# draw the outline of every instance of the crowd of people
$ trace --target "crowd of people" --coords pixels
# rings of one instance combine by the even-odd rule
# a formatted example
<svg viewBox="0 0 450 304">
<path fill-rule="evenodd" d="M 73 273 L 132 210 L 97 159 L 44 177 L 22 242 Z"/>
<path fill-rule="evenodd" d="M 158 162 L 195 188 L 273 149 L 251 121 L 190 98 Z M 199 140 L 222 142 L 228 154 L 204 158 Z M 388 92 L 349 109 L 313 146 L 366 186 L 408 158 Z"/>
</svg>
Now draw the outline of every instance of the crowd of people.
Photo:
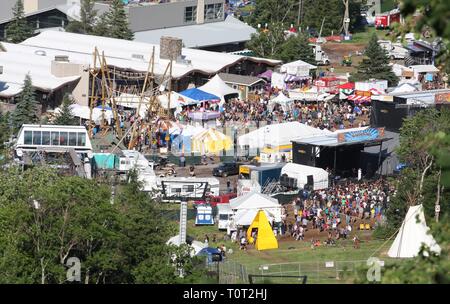
<svg viewBox="0 0 450 304">
<path fill-rule="evenodd" d="M 307 103 L 300 101 L 294 101 L 286 108 L 279 104 L 271 104 L 267 99 L 263 102 L 247 102 L 235 99 L 230 101 L 224 106 L 225 110 L 221 114 L 221 122 L 222 126 L 239 123 L 244 124 L 251 122 L 255 122 L 257 126 L 262 123 L 279 123 L 293 121 L 298 121 L 307 125 L 323 129 L 335 130 L 340 129 L 365 126 L 369 124 L 370 107 L 366 106 L 352 105 L 348 102 L 343 102 L 339 103 L 333 102 Z"/>
<path fill-rule="evenodd" d="M 293 216 L 288 213 L 288 208 L 284 207 L 284 212 L 282 226 L 281 228 L 283 232 L 288 233 L 297 240 L 303 240 L 305 233 L 308 229 L 316 229 L 320 232 L 325 231 L 329 232 L 327 242 L 333 243 L 335 239 L 346 239 L 354 228 L 354 223 L 357 221 L 369 223 L 369 222 L 376 223 L 384 220 L 384 213 L 391 198 L 395 193 L 395 188 L 382 178 L 378 180 L 367 182 L 356 182 L 348 181 L 337 184 L 327 189 L 315 191 L 308 191 L 304 190 L 292 203 Z"/>
</svg>

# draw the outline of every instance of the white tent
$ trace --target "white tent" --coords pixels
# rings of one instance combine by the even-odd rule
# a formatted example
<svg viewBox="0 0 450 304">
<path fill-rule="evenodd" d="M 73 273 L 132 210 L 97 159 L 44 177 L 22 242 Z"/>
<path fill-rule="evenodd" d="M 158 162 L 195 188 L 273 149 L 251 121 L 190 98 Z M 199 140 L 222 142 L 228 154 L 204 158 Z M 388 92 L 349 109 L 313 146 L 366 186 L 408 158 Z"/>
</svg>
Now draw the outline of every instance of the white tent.
<svg viewBox="0 0 450 304">
<path fill-rule="evenodd" d="M 90 107 L 77 104 L 72 104 L 70 107 L 74 116 L 83 119 L 89 120 L 90 118 Z M 100 108 L 94 108 L 92 114 L 92 118 L 94 122 L 99 123 L 101 123 L 100 122 L 102 118 L 102 109 Z M 113 117 L 113 112 L 109 109 L 105 109 L 104 113 L 105 117 L 106 120 L 110 123 Z M 60 108 L 57 108 L 54 110 L 55 114 L 59 114 L 61 110 Z"/>
<path fill-rule="evenodd" d="M 232 210 L 239 212 L 239 210 L 256 210 L 256 211 L 261 209 L 266 211 L 270 213 L 275 220 L 277 222 L 281 221 L 281 206 L 278 202 L 278 200 L 266 195 L 260 193 L 252 192 L 248 193 L 230 200 L 230 205 Z"/>
<path fill-rule="evenodd" d="M 306 77 L 304 76 L 309 76 L 309 71 L 312 69 L 316 69 L 317 67 L 301 60 L 296 61 L 284 64 L 281 66 L 280 70 L 282 73 L 286 73 L 292 75 Z"/>
<path fill-rule="evenodd" d="M 206 247 L 207 246 L 203 243 L 198 241 L 193 240 L 191 244 L 192 250 L 190 254 L 191 256 L 192 257 L 198 254 L 202 249 Z M 180 237 L 181 236 L 177 235 L 168 240 L 165 245 L 169 245 L 180 246 Z"/>
<path fill-rule="evenodd" d="M 287 109 L 287 107 L 294 99 L 288 97 L 281 92 L 278 96 L 270 100 L 270 104 L 279 104 L 284 108 L 282 109 Z"/>
<path fill-rule="evenodd" d="M 203 91 L 217 96 L 221 98 L 222 102 L 224 102 L 224 96 L 226 96 L 232 94 L 237 94 L 241 93 L 238 90 L 234 89 L 229 86 L 217 75 L 211 79 L 204 85 L 198 88 L 199 89 Z"/>
<path fill-rule="evenodd" d="M 422 204 L 415 206 L 411 206 L 408 211 L 400 229 L 395 239 L 388 252 L 388 257 L 405 258 L 414 257 L 418 255 L 421 245 L 424 244 L 429 247 L 432 252 L 440 253 L 441 249 L 434 239 L 432 235 L 428 234 L 429 228 L 426 223 Z"/>
<path fill-rule="evenodd" d="M 290 177 L 297 179 L 297 188 L 304 188 L 308 181 L 307 178 L 311 174 L 313 177 L 313 190 L 317 190 L 324 189 L 328 188 L 329 184 L 328 175 L 327 171 L 321 168 L 314 167 L 297 164 L 292 163 L 288 163 L 281 169 L 281 175 L 285 174 Z"/>
<path fill-rule="evenodd" d="M 243 209 L 236 211 L 236 212 L 234 216 L 234 225 L 243 226 L 247 226 L 251 225 L 251 224 L 255 218 L 259 210 L 257 209 Z M 265 212 L 268 219 L 271 222 L 275 221 L 275 215 L 264 208 L 263 211 Z"/>
<path fill-rule="evenodd" d="M 266 146 L 270 146 L 274 147 L 291 144 L 291 140 L 298 140 L 315 136 L 321 136 L 331 134 L 331 132 L 327 130 L 323 130 L 305 125 L 299 122 L 285 122 L 287 123 L 274 124 L 265 126 L 241 136 L 238 137 L 238 143 L 241 147 L 247 145 L 252 149 L 258 148 L 262 149 Z"/>
</svg>

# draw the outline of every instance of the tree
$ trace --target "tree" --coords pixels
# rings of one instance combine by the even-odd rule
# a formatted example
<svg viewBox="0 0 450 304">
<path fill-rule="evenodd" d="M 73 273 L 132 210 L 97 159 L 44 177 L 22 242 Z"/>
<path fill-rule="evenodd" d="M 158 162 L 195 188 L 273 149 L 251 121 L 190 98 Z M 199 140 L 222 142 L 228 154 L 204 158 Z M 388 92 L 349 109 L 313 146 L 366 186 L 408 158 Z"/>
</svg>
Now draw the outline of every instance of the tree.
<svg viewBox="0 0 450 304">
<path fill-rule="evenodd" d="M 12 9 L 13 13 L 13 19 L 7 26 L 5 30 L 6 34 L 6 39 L 13 43 L 19 43 L 29 38 L 33 35 L 33 31 L 27 22 L 24 13 L 24 8 L 22 0 L 18 0 Z"/>
<path fill-rule="evenodd" d="M 98 19 L 95 25 L 92 30 L 92 34 L 102 36 L 120 39 L 131 40 L 133 39 L 134 35 L 129 28 L 128 20 L 123 2 L 119 0 L 113 0 L 108 11 L 102 14 Z"/>
<path fill-rule="evenodd" d="M 298 0 L 256 0 L 255 9 L 249 18 L 249 22 L 253 27 L 257 27 L 259 23 L 263 28 L 266 23 L 270 26 L 277 23 L 283 23 L 288 24 L 293 23 L 296 18 L 297 14 L 297 10 L 293 9 L 296 4 L 298 5 Z"/>
<path fill-rule="evenodd" d="M 389 65 L 389 59 L 386 52 L 378 43 L 378 39 L 376 34 L 374 33 L 371 38 L 366 49 L 365 50 L 364 57 L 361 63 L 358 65 L 356 73 L 352 75 L 352 81 L 363 81 L 371 79 L 379 79 L 388 80 L 388 86 L 395 86 L 398 82 L 398 77 L 394 73 Z"/>
<path fill-rule="evenodd" d="M 134 35 L 129 28 L 128 21 L 123 2 L 120 0 L 113 0 L 108 17 L 108 21 L 110 25 L 109 33 L 109 37 L 121 39 L 132 40 Z"/>
<path fill-rule="evenodd" d="M 251 36 L 251 40 L 247 43 L 247 47 L 252 50 L 255 56 L 266 58 L 271 58 L 276 59 L 280 54 L 282 50 L 282 47 L 285 41 L 285 36 L 283 30 L 282 24 L 275 24 L 266 31 L 262 31 Z"/>
<path fill-rule="evenodd" d="M 96 24 L 97 10 L 94 10 L 95 2 L 94 0 L 82 0 L 80 10 L 80 21 L 73 20 L 69 22 L 65 29 L 68 32 L 86 34 L 93 34 L 95 25 Z"/>
<path fill-rule="evenodd" d="M 81 263 L 81 281 L 86 284 L 97 283 L 179 283 L 172 260 L 175 249 L 165 244 L 174 231 L 173 225 L 165 219 L 157 204 L 145 193 L 140 191 L 140 185 L 136 180 L 136 175 L 131 176 L 128 182 L 118 188 L 119 193 L 111 205 L 111 192 L 108 185 L 74 176 L 60 176 L 53 169 L 37 167 L 23 171 L 16 166 L 0 172 L 0 274 L 0 283 L 66 283 L 67 261 L 69 257 L 77 257 Z M 188 271 L 186 280 L 190 280 L 192 271 Z"/>
<path fill-rule="evenodd" d="M 31 78 L 28 73 L 25 78 L 23 87 L 18 99 L 18 102 L 16 108 L 13 113 L 12 122 L 13 126 L 15 130 L 19 129 L 23 124 L 30 123 L 35 123 L 39 121 L 38 113 L 38 109 L 37 102 L 35 98 L 35 90 L 33 86 Z"/>
<path fill-rule="evenodd" d="M 401 7 L 401 12 L 406 20 L 410 20 L 413 22 L 406 22 L 399 30 L 403 35 L 413 30 L 420 33 L 427 28 L 431 28 L 437 36 L 442 38 L 443 47 L 437 57 L 437 63 L 445 69 L 447 73 L 450 73 L 450 21 L 448 17 L 448 13 L 450 10 L 450 1 L 430 0 L 403 0 Z M 420 18 L 414 18 L 415 12 L 420 12 L 421 16 Z"/>
<path fill-rule="evenodd" d="M 94 0 L 82 0 L 80 10 L 80 14 L 81 24 L 85 33 L 90 33 L 92 32 L 97 14 L 97 10 L 94 10 L 95 2 Z"/>
<path fill-rule="evenodd" d="M 73 114 L 71 106 L 75 103 L 71 96 L 67 94 L 65 94 L 63 98 L 61 109 L 60 113 L 59 113 L 54 122 L 54 124 L 59 125 L 78 125 L 78 123 L 76 119 Z"/>
<path fill-rule="evenodd" d="M 280 53 L 277 57 L 285 62 L 291 62 L 297 60 L 301 60 L 314 65 L 315 63 L 315 56 L 312 48 L 309 44 L 308 38 L 300 33 L 299 35 L 288 38 L 282 45 L 282 49 Z"/>
</svg>

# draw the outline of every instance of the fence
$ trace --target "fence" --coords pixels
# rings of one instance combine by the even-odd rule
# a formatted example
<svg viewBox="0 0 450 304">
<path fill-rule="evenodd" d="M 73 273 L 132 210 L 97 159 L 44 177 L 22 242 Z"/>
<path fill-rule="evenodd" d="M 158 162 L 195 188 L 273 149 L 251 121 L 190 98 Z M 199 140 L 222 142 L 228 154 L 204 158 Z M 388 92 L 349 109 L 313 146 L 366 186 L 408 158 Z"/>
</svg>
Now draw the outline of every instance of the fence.
<svg viewBox="0 0 450 304">
<path fill-rule="evenodd" d="M 352 283 L 359 269 L 363 267 L 367 267 L 367 260 L 355 260 L 353 261 L 329 261 L 303 262 L 268 264 L 262 265 L 255 267 L 248 267 L 232 261 L 226 261 L 219 264 L 219 284 L 250 284 L 248 274 L 259 275 L 253 278 L 253 283 L 300 284 L 303 282 L 303 277 L 306 276 L 308 284 L 328 283 Z"/>
</svg>

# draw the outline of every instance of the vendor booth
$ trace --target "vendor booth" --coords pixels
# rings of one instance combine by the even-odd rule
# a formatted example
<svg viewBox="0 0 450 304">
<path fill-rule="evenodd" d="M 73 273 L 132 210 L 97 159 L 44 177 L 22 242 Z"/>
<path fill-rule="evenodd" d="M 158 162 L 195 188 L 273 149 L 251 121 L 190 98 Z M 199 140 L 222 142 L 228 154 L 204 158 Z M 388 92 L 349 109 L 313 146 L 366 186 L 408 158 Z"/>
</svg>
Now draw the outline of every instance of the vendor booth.
<svg viewBox="0 0 450 304">
<path fill-rule="evenodd" d="M 232 139 L 224 134 L 220 132 L 215 129 L 211 128 L 204 131 L 192 137 L 192 152 L 196 153 L 200 153 L 201 155 L 208 154 L 218 154 L 221 152 L 230 150 L 232 147 Z"/>
</svg>

